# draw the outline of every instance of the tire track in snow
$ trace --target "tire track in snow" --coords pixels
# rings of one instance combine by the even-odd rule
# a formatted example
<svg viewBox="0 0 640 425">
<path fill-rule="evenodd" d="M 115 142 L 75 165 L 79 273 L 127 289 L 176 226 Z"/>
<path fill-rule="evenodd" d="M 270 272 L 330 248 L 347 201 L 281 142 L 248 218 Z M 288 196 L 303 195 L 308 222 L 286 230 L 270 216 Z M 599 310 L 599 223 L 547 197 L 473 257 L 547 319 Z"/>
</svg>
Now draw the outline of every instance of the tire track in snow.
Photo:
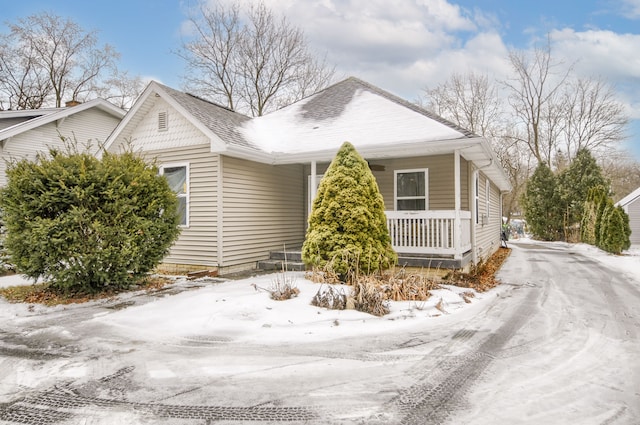
<svg viewBox="0 0 640 425">
<path fill-rule="evenodd" d="M 493 333 L 488 336 L 477 348 L 462 356 L 444 358 L 432 370 L 438 371 L 436 380 L 428 378 L 410 387 L 390 402 L 405 413 L 400 423 L 404 425 L 423 425 L 442 424 L 448 421 L 452 413 L 464 405 L 463 395 L 480 376 L 507 343 L 526 322 L 537 307 L 537 302 L 540 295 L 540 288 L 532 288 L 510 316 L 504 320 L 504 324 Z M 432 363 L 433 353 L 424 360 Z"/>
</svg>

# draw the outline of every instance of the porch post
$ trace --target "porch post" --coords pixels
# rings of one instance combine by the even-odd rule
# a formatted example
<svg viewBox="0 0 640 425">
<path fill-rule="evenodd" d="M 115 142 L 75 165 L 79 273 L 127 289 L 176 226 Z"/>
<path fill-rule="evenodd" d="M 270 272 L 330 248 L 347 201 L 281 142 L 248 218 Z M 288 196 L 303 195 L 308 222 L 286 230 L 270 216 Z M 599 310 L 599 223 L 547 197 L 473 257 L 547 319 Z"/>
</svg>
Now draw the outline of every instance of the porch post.
<svg viewBox="0 0 640 425">
<path fill-rule="evenodd" d="M 317 164 L 315 160 L 311 160 L 311 167 L 310 186 L 311 184 L 310 191 L 310 200 L 311 204 L 312 204 L 316 194 L 317 182 L 316 183 L 317 169 Z M 310 213 L 312 211 L 309 211 L 309 215 Z"/>
<path fill-rule="evenodd" d="M 460 209 L 461 211 L 461 193 L 460 170 L 460 152 L 456 149 L 454 152 L 454 195 L 455 199 L 454 204 L 454 238 L 455 250 L 454 259 L 462 259 L 462 227 Z"/>
</svg>

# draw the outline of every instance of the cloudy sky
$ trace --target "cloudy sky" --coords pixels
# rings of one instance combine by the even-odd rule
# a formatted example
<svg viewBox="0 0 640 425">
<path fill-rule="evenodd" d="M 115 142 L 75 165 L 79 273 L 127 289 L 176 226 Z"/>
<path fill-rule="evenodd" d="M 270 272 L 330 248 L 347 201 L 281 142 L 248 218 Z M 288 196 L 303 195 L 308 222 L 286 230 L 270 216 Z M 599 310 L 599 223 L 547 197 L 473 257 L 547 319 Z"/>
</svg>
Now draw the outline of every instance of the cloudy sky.
<svg viewBox="0 0 640 425">
<path fill-rule="evenodd" d="M 433 87 L 447 79 L 453 72 L 464 73 L 471 70 L 486 73 L 497 80 L 505 79 L 510 71 L 506 53 L 511 49 L 528 49 L 545 38 L 547 34 L 551 35 L 553 56 L 567 64 L 573 64 L 577 75 L 602 78 L 614 85 L 632 120 L 628 144 L 640 160 L 640 0 L 539 0 L 533 1 L 483 0 L 264 0 L 274 11 L 284 13 L 290 21 L 304 30 L 312 48 L 322 54 L 326 53 L 328 62 L 335 64 L 339 76 L 357 76 L 409 100 L 416 100 L 425 86 Z M 14 22 L 19 18 L 46 10 L 72 18 L 85 28 L 98 30 L 100 41 L 113 45 L 122 55 L 121 65 L 132 73 L 155 79 L 179 89 L 184 66 L 175 54 L 185 33 L 187 10 L 196 4 L 197 0 L 67 0 L 63 2 L 52 0 L 0 0 L 0 32 L 6 32 L 5 21 Z"/>
</svg>

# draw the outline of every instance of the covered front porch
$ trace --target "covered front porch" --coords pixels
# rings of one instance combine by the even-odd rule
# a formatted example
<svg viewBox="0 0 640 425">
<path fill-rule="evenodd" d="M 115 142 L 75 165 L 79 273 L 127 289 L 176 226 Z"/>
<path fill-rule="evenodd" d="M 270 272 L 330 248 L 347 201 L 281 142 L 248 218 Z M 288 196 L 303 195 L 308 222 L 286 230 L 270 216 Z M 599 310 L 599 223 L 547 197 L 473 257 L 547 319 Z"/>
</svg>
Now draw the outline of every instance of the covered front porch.
<svg viewBox="0 0 640 425">
<path fill-rule="evenodd" d="M 439 268 L 463 268 L 473 260 L 472 189 L 471 177 L 473 166 L 458 150 L 446 151 L 432 155 L 416 155 L 411 157 L 387 158 L 368 158 L 369 166 L 375 177 L 384 200 L 387 225 L 392 245 L 399 257 L 399 266 Z M 321 164 L 311 161 L 308 168 L 309 187 L 308 208 L 309 213 L 320 180 L 328 164 Z"/>
</svg>

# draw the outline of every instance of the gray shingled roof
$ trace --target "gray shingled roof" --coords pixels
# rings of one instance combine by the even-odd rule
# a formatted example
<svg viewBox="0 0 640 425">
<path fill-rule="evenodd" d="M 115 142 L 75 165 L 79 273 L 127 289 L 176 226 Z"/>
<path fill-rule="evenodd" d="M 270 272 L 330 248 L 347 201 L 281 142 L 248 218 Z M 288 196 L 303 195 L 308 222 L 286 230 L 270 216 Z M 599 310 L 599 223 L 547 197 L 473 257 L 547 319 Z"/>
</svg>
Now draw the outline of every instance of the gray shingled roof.
<svg viewBox="0 0 640 425">
<path fill-rule="evenodd" d="M 327 119 L 339 117 L 351 101 L 356 93 L 363 90 L 378 95 L 458 131 L 467 137 L 478 137 L 474 134 L 443 118 L 401 98 L 357 78 L 350 77 L 302 100 L 302 118 L 311 121 L 322 121 Z M 252 118 L 236 112 L 228 108 L 187 93 L 176 90 L 164 85 L 159 85 L 191 114 L 222 139 L 227 144 L 258 150 L 259 148 L 245 138 L 239 129 Z M 277 114 L 280 111 L 274 111 L 268 115 Z"/>
<path fill-rule="evenodd" d="M 238 129 L 251 118 L 236 112 L 228 108 L 203 99 L 188 93 L 182 92 L 163 85 L 158 84 L 174 99 L 191 114 L 218 136 L 226 143 L 253 149 L 258 149 L 241 135 Z"/>
</svg>

